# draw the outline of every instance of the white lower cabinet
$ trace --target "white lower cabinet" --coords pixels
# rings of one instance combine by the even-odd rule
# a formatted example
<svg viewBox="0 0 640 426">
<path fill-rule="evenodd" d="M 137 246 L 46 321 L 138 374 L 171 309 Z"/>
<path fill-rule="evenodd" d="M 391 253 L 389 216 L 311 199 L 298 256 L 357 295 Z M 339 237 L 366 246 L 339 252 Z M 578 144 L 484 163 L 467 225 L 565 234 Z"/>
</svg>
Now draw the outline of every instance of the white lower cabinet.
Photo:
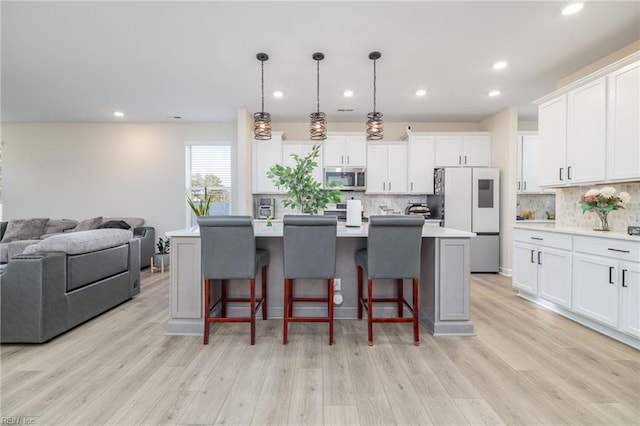
<svg viewBox="0 0 640 426">
<path fill-rule="evenodd" d="M 513 286 L 519 290 L 521 296 L 545 305 L 544 301 L 554 302 L 554 310 L 572 319 L 635 347 L 640 349 L 640 244 L 636 241 L 620 238 L 602 238 L 569 231 L 565 233 L 516 228 L 514 232 L 513 271 Z"/>
<path fill-rule="evenodd" d="M 618 262 L 610 259 L 579 253 L 574 253 L 574 295 L 573 300 L 575 312 L 583 315 L 607 325 L 618 327 L 618 288 L 616 284 L 616 278 Z"/>
<path fill-rule="evenodd" d="M 621 308 L 620 323 L 620 327 L 622 331 L 640 338 L 640 263 L 622 262 L 620 266 L 621 270 L 620 280 L 621 284 L 620 293 Z"/>
<path fill-rule="evenodd" d="M 570 237 L 565 236 L 549 235 L 537 232 L 521 232 L 516 229 L 514 245 L 514 265 L 513 286 L 519 289 L 570 309 L 571 305 L 571 265 L 572 259 L 571 252 L 564 248 L 570 247 Z"/>
</svg>

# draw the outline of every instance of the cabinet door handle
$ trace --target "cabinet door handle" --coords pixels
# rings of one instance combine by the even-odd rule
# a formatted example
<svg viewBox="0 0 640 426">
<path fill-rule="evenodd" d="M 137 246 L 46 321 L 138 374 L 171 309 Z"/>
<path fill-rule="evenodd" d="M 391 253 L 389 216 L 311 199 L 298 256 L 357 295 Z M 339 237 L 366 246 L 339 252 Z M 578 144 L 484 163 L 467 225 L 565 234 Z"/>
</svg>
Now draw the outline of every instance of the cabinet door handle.
<svg viewBox="0 0 640 426">
<path fill-rule="evenodd" d="M 627 269 L 623 269 L 622 272 L 622 287 L 629 287 L 626 284 L 626 274 L 628 271 Z"/>
<path fill-rule="evenodd" d="M 572 166 L 568 166 L 567 169 L 567 180 L 571 180 L 572 179 L 571 174 L 571 172 Z"/>
<path fill-rule="evenodd" d="M 630 251 L 629 250 L 625 250 L 612 248 L 608 248 L 609 251 L 613 251 L 623 253 L 630 253 Z"/>
<path fill-rule="evenodd" d="M 467 164 L 467 157 L 465 154 L 464 159 L 464 164 Z"/>
<path fill-rule="evenodd" d="M 351 156 L 347 155 L 347 164 L 350 164 L 350 157 Z"/>
<path fill-rule="evenodd" d="M 461 160 L 461 156 L 459 156 L 459 165 L 462 164 Z"/>
<path fill-rule="evenodd" d="M 413 185 L 414 185 L 412 181 L 411 183 L 411 189 L 413 192 Z"/>
<path fill-rule="evenodd" d="M 609 282 L 610 284 L 614 284 L 613 279 L 613 273 L 614 267 L 609 267 Z"/>
<path fill-rule="evenodd" d="M 562 181 L 563 181 L 563 168 L 560 168 L 559 171 L 559 180 Z"/>
<path fill-rule="evenodd" d="M 539 237 L 535 237 L 531 236 L 533 237 L 529 237 L 534 240 L 538 240 L 543 241 L 543 238 Z"/>
<path fill-rule="evenodd" d="M 520 190 L 521 184 L 519 180 L 517 183 L 517 190 Z"/>
<path fill-rule="evenodd" d="M 391 182 L 389 182 L 388 188 L 389 186 L 389 191 L 391 191 Z"/>
<path fill-rule="evenodd" d="M 530 258 L 531 263 L 535 263 L 534 256 L 535 250 L 531 250 L 531 260 Z"/>
<path fill-rule="evenodd" d="M 383 182 L 383 191 L 387 190 L 386 189 L 386 184 L 387 183 Z"/>
<path fill-rule="evenodd" d="M 526 180 L 523 184 L 523 190 L 526 190 Z"/>
<path fill-rule="evenodd" d="M 341 164 L 344 164 L 344 156 L 341 156 Z"/>
<path fill-rule="evenodd" d="M 542 252 L 538 251 L 538 255 L 537 256 L 538 260 L 537 261 L 538 265 L 542 265 L 541 258 L 541 256 Z"/>
</svg>

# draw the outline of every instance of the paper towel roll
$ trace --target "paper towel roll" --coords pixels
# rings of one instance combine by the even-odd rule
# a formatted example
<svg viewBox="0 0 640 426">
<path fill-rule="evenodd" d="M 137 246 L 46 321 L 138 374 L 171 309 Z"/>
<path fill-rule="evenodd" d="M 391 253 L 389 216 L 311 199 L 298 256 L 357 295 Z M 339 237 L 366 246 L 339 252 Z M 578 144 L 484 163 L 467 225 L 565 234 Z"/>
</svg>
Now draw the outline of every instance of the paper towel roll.
<svg viewBox="0 0 640 426">
<path fill-rule="evenodd" d="M 362 221 L 361 204 L 361 200 L 347 200 L 347 211 L 346 226 L 353 227 L 357 227 L 361 226 Z"/>
</svg>

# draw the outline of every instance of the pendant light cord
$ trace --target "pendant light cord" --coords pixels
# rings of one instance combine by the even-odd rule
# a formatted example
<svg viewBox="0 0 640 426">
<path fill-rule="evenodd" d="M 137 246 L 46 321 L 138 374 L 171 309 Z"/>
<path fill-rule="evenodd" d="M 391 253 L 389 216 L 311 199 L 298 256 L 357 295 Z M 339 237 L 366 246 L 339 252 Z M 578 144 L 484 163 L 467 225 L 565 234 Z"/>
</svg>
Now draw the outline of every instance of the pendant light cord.
<svg viewBox="0 0 640 426">
<path fill-rule="evenodd" d="M 374 64 L 373 83 L 373 112 L 376 112 L 376 61 L 374 58 Z"/>
<path fill-rule="evenodd" d="M 261 60 L 261 112 L 264 113 L 264 62 L 265 61 Z"/>
<path fill-rule="evenodd" d="M 320 61 L 318 60 L 316 60 L 317 66 L 317 110 L 318 114 L 320 112 L 319 107 L 319 65 Z"/>
</svg>

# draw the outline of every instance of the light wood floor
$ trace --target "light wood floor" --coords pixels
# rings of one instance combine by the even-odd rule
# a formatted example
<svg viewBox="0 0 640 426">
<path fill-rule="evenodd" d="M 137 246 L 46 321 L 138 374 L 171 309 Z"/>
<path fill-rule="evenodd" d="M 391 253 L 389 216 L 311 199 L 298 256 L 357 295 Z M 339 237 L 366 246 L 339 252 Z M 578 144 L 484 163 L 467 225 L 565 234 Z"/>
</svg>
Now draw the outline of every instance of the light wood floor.
<svg viewBox="0 0 640 426">
<path fill-rule="evenodd" d="M 3 345 L 1 349 L 1 416 L 17 416 L 20 423 L 97 425 L 102 424 L 293 424 L 370 425 L 561 424 L 640 425 L 640 352 L 635 350 L 516 297 L 508 279 L 497 275 L 472 275 L 472 317 L 478 335 L 474 337 L 433 337 L 423 330 L 419 347 L 413 346 L 410 324 L 374 324 L 375 347 L 366 346 L 366 321 L 336 320 L 335 346 L 328 346 L 327 324 L 292 324 L 287 347 L 281 344 L 281 320 L 258 321 L 256 346 L 250 347 L 246 323 L 215 326 L 208 346 L 203 346 L 200 337 L 163 335 L 168 311 L 168 275 L 143 273 L 142 295 L 44 345 Z"/>
</svg>

